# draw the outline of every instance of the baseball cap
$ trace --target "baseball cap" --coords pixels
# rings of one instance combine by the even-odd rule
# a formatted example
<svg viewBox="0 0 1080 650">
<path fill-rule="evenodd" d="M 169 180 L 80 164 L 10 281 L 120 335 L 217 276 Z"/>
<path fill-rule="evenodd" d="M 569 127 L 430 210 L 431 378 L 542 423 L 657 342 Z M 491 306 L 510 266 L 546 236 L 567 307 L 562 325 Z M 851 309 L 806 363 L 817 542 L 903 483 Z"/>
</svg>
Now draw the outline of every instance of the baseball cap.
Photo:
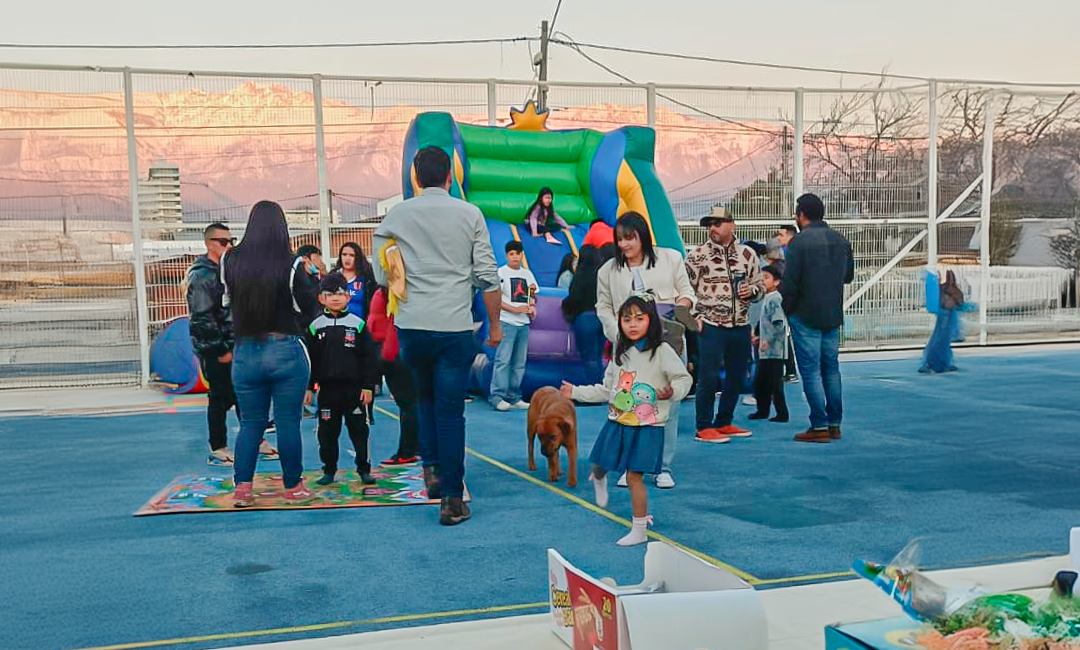
<svg viewBox="0 0 1080 650">
<path fill-rule="evenodd" d="M 726 208 L 719 206 L 714 206 L 710 214 L 704 217 L 699 220 L 699 225 L 703 227 L 709 227 L 715 222 L 733 222 L 734 218 L 726 212 Z"/>
</svg>

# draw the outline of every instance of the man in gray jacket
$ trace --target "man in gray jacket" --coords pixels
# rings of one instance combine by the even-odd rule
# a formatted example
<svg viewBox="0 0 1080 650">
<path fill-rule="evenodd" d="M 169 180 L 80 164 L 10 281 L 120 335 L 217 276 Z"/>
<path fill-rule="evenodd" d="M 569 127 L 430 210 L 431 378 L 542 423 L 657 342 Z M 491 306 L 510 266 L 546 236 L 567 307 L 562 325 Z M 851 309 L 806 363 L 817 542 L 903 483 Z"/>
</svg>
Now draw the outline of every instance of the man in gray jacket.
<svg viewBox="0 0 1080 650">
<path fill-rule="evenodd" d="M 451 164 L 448 154 L 435 146 L 418 151 L 413 163 L 422 193 L 393 207 L 373 234 L 376 257 L 390 239 L 396 242 L 405 266 L 406 299 L 400 302 L 395 319 L 403 361 L 412 368 L 418 395 L 420 448 L 429 498 L 441 498 L 440 523 L 453 526 L 472 516 L 463 500 L 465 440 L 464 403 L 469 371 L 477 351 L 473 331 L 472 305 L 474 288 L 482 290 L 490 328 L 488 345 L 497 345 L 502 336 L 499 320 L 502 296 L 489 234 L 481 211 L 475 206 L 451 196 Z M 382 263 L 374 265 L 377 283 L 386 286 L 388 282 Z"/>
</svg>

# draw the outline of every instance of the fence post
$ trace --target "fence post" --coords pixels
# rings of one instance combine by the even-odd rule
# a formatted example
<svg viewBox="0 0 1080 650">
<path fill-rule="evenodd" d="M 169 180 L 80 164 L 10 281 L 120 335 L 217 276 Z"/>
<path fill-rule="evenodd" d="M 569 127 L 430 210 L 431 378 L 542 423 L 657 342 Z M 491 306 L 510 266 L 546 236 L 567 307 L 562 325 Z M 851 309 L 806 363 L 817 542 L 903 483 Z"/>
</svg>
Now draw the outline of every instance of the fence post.
<svg viewBox="0 0 1080 650">
<path fill-rule="evenodd" d="M 488 125 L 493 127 L 497 125 L 497 89 L 496 82 L 492 79 L 487 80 L 487 103 Z"/>
<path fill-rule="evenodd" d="M 804 126 L 804 90 L 800 88 L 795 90 L 795 116 L 793 148 L 793 189 L 794 199 L 804 194 L 804 164 L 803 160 Z"/>
<path fill-rule="evenodd" d="M 320 215 L 320 248 L 327 259 L 333 254 L 330 234 L 331 208 L 331 202 L 329 194 L 324 135 L 323 103 L 322 92 L 322 75 L 316 74 L 312 76 L 313 88 L 313 96 L 315 116 L 317 166 Z"/>
<path fill-rule="evenodd" d="M 929 136 L 928 167 L 928 186 L 927 190 L 928 216 L 927 271 L 936 272 L 938 256 L 938 233 L 937 214 L 938 184 L 938 139 L 937 84 L 936 80 L 930 80 L 928 84 Z"/>
<path fill-rule="evenodd" d="M 655 128 L 656 122 L 656 86 L 653 82 L 646 85 L 646 101 L 647 125 L 651 128 Z"/>
<path fill-rule="evenodd" d="M 131 200 L 133 255 L 137 312 L 137 324 L 139 332 L 140 364 L 140 386 L 144 388 L 148 386 L 150 377 L 149 354 L 149 334 L 148 301 L 141 232 L 141 217 L 139 199 L 138 159 L 134 128 L 134 114 L 132 76 L 131 69 L 126 67 L 123 73 L 125 111 L 125 122 L 128 152 L 129 180 Z"/>
<path fill-rule="evenodd" d="M 981 271 L 979 309 L 979 320 L 980 330 L 979 345 L 987 345 L 987 320 L 990 295 L 991 199 L 993 180 L 993 149 L 994 123 L 996 119 L 996 93 L 990 90 L 984 111 L 984 130 L 982 164 L 983 175 L 981 193 L 980 226 L 980 261 Z"/>
</svg>

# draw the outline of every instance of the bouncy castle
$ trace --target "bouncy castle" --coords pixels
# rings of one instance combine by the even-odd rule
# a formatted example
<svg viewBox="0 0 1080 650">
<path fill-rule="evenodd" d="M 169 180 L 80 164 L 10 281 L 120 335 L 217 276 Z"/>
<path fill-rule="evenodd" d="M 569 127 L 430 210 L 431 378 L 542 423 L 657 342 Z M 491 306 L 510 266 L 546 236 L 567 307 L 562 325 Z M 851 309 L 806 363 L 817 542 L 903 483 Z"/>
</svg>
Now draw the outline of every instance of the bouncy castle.
<svg viewBox="0 0 1080 650">
<path fill-rule="evenodd" d="M 403 155 L 403 196 L 408 199 L 421 191 L 411 162 L 418 151 L 431 145 L 444 149 L 452 162 L 452 195 L 478 206 L 485 216 L 498 265 L 505 264 L 504 244 L 512 239 L 523 243 L 525 265 L 538 280 L 537 315 L 531 326 L 527 367 L 522 387 L 525 396 L 544 385 L 558 385 L 562 379 L 580 384 L 584 379 L 570 324 L 562 317 L 561 302 L 567 291 L 556 286 L 557 274 L 563 257 L 570 252 L 576 253 L 592 221 L 600 219 L 613 227 L 618 216 L 630 210 L 642 214 L 649 225 L 654 245 L 685 252 L 672 209 L 654 169 L 655 132 L 651 128 L 627 126 L 606 133 L 585 129 L 546 131 L 546 111 L 538 112 L 530 101 L 523 111 L 511 110 L 512 124 L 504 128 L 457 123 L 448 113 L 421 113 L 414 118 L 406 134 Z M 542 237 L 533 238 L 525 222 L 527 212 L 543 186 L 553 189 L 555 210 L 572 228 L 556 235 L 561 245 L 548 244 Z M 487 348 L 474 365 L 471 389 L 486 395 L 490 384 L 492 350 Z M 480 320 L 486 318 L 478 295 L 475 313 Z M 486 337 L 486 322 L 478 335 Z"/>
</svg>

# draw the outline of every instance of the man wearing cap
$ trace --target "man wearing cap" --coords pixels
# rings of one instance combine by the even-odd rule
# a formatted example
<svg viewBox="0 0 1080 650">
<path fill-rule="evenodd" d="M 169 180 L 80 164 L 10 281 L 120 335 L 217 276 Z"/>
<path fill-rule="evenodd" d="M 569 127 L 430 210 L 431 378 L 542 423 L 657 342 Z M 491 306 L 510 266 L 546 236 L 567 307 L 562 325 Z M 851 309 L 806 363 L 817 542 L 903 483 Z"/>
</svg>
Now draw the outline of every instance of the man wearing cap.
<svg viewBox="0 0 1080 650">
<path fill-rule="evenodd" d="M 789 322 L 805 396 L 810 407 L 810 428 L 794 437 L 797 442 L 825 443 L 841 438 L 842 402 L 842 385 L 838 358 L 841 326 L 843 321 L 844 285 L 853 281 L 854 265 L 851 243 L 841 234 L 824 223 L 825 207 L 820 198 L 813 194 L 805 194 L 797 199 L 795 217 L 801 231 L 792 239 L 788 249 L 787 270 L 782 288 L 783 306 Z"/>
<path fill-rule="evenodd" d="M 708 228 L 709 240 L 689 254 L 686 260 L 687 271 L 697 297 L 694 312 L 698 325 L 698 382 L 696 396 L 696 440 L 711 443 L 728 443 L 732 437 L 749 437 L 751 432 L 733 424 L 734 410 L 741 391 L 742 379 L 746 373 L 751 352 L 751 340 L 748 313 L 750 303 L 761 299 L 766 292 L 757 254 L 749 247 L 735 241 L 735 220 L 722 209 L 700 220 L 700 225 Z M 725 373 L 719 409 L 714 415 L 715 395 L 722 361 Z"/>
</svg>

